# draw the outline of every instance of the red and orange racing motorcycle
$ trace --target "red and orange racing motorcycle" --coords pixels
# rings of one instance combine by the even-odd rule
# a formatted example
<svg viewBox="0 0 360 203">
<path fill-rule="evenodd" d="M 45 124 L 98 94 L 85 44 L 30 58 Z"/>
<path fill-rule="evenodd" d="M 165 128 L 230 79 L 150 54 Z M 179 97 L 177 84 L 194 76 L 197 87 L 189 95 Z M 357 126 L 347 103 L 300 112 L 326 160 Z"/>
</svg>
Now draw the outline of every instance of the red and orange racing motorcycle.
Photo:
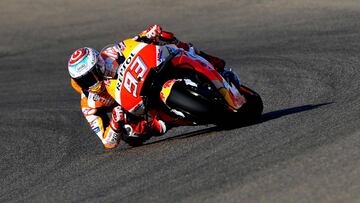
<svg viewBox="0 0 360 203">
<path fill-rule="evenodd" d="M 173 45 L 168 45 L 160 46 L 136 41 L 129 39 L 123 42 L 124 48 L 123 53 L 125 57 L 125 62 L 118 68 L 118 77 L 109 81 L 109 83 L 106 88 L 110 95 L 127 111 L 133 114 L 142 116 L 146 119 L 151 117 L 155 117 L 164 121 L 169 126 L 201 125 L 208 124 L 213 124 L 221 126 L 235 125 L 254 121 L 261 116 L 263 108 L 263 104 L 260 96 L 254 91 L 243 85 L 238 90 L 232 83 L 225 80 L 214 68 L 208 61 L 193 52 L 180 49 Z"/>
</svg>

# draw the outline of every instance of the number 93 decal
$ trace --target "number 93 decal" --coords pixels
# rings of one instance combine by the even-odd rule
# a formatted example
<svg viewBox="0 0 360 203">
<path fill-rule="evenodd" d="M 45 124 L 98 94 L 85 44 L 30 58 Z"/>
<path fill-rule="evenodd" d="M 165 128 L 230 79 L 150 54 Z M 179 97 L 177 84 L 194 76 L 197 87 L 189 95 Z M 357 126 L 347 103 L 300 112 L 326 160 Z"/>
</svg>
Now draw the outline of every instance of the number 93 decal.
<svg viewBox="0 0 360 203">
<path fill-rule="evenodd" d="M 124 80 L 124 84 L 123 84 L 126 90 L 135 97 L 137 97 L 138 81 L 138 80 L 142 78 L 147 71 L 147 69 L 148 69 L 146 65 L 143 61 L 140 56 L 137 56 L 131 66 L 130 65 L 129 70 L 126 74 Z"/>
</svg>

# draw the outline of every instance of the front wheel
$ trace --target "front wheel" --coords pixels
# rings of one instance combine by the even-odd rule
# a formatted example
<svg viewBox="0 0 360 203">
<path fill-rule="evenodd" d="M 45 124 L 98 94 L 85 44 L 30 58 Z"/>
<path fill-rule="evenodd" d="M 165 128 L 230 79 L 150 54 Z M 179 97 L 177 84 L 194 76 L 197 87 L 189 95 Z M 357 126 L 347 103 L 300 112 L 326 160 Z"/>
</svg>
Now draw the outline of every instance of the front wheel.
<svg viewBox="0 0 360 203">
<path fill-rule="evenodd" d="M 231 119 L 230 125 L 235 125 L 244 124 L 242 125 L 250 124 L 255 122 L 261 117 L 263 110 L 263 103 L 261 98 L 260 95 L 253 90 L 243 85 L 242 84 L 239 90 L 241 94 L 245 97 L 246 101 L 246 102 L 236 113 L 231 116 L 230 115 Z"/>
</svg>

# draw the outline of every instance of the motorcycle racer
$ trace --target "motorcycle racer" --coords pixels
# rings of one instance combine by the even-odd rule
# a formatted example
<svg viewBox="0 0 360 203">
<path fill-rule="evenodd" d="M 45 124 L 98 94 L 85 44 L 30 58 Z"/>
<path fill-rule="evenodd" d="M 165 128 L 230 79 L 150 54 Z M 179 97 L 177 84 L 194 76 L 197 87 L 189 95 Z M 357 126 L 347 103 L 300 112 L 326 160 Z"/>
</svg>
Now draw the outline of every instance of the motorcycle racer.
<svg viewBox="0 0 360 203">
<path fill-rule="evenodd" d="M 81 94 L 81 108 L 83 114 L 93 130 L 101 140 L 105 148 L 110 149 L 115 148 L 119 143 L 122 138 L 128 138 L 130 137 L 135 139 L 142 135 L 153 133 L 161 134 L 165 133 L 166 129 L 165 123 L 154 118 L 148 121 L 143 120 L 132 115 L 125 113 L 122 109 L 109 94 L 106 90 L 105 86 L 108 78 L 115 77 L 115 71 L 118 65 L 116 56 L 112 56 L 112 50 L 119 47 L 114 46 L 104 51 L 102 56 L 94 49 L 86 47 L 78 49 L 72 54 L 68 63 L 68 68 L 71 78 L 71 82 L 72 86 L 77 92 Z M 110 119 L 107 114 L 109 112 L 113 112 Z"/>
<path fill-rule="evenodd" d="M 81 94 L 81 108 L 83 114 L 93 130 L 101 140 L 105 148 L 110 149 L 114 148 L 119 145 L 121 139 L 130 144 L 133 141 L 139 139 L 143 140 L 152 135 L 161 135 L 166 132 L 167 127 L 163 121 L 145 115 L 143 105 L 131 112 L 125 112 L 109 94 L 105 89 L 109 79 L 117 78 L 117 72 L 118 68 L 126 60 L 122 52 L 126 48 L 124 43 L 120 42 L 118 44 L 107 46 L 99 53 L 94 49 L 86 47 L 76 50 L 71 56 L 68 62 L 68 70 L 71 77 L 71 82 L 72 86 L 77 92 Z M 176 38 L 173 33 L 162 30 L 161 26 L 155 24 L 150 27 L 133 38 L 133 40 L 160 45 L 173 44 L 180 48 L 187 50 L 193 49 L 199 55 L 206 59 L 214 66 L 217 71 L 223 75 L 225 79 L 232 81 L 236 87 L 240 87 L 240 83 L 238 77 L 232 72 L 226 69 L 224 60 L 194 49 L 192 45 L 181 41 Z M 107 116 L 111 111 L 111 117 Z"/>
</svg>

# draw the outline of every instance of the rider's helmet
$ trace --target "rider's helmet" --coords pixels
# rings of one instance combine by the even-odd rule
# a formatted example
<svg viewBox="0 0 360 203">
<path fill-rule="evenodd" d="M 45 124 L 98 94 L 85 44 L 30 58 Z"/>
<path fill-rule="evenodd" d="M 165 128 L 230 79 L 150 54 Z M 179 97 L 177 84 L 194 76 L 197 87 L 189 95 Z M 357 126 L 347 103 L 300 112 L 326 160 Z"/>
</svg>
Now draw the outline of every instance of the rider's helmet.
<svg viewBox="0 0 360 203">
<path fill-rule="evenodd" d="M 105 63 L 101 56 L 100 56 L 99 52 L 92 48 L 85 47 L 77 50 L 72 54 L 68 62 L 68 70 L 71 77 L 80 87 L 84 90 L 95 92 L 100 92 L 103 88 L 103 80 L 105 68 L 104 67 Z"/>
</svg>

